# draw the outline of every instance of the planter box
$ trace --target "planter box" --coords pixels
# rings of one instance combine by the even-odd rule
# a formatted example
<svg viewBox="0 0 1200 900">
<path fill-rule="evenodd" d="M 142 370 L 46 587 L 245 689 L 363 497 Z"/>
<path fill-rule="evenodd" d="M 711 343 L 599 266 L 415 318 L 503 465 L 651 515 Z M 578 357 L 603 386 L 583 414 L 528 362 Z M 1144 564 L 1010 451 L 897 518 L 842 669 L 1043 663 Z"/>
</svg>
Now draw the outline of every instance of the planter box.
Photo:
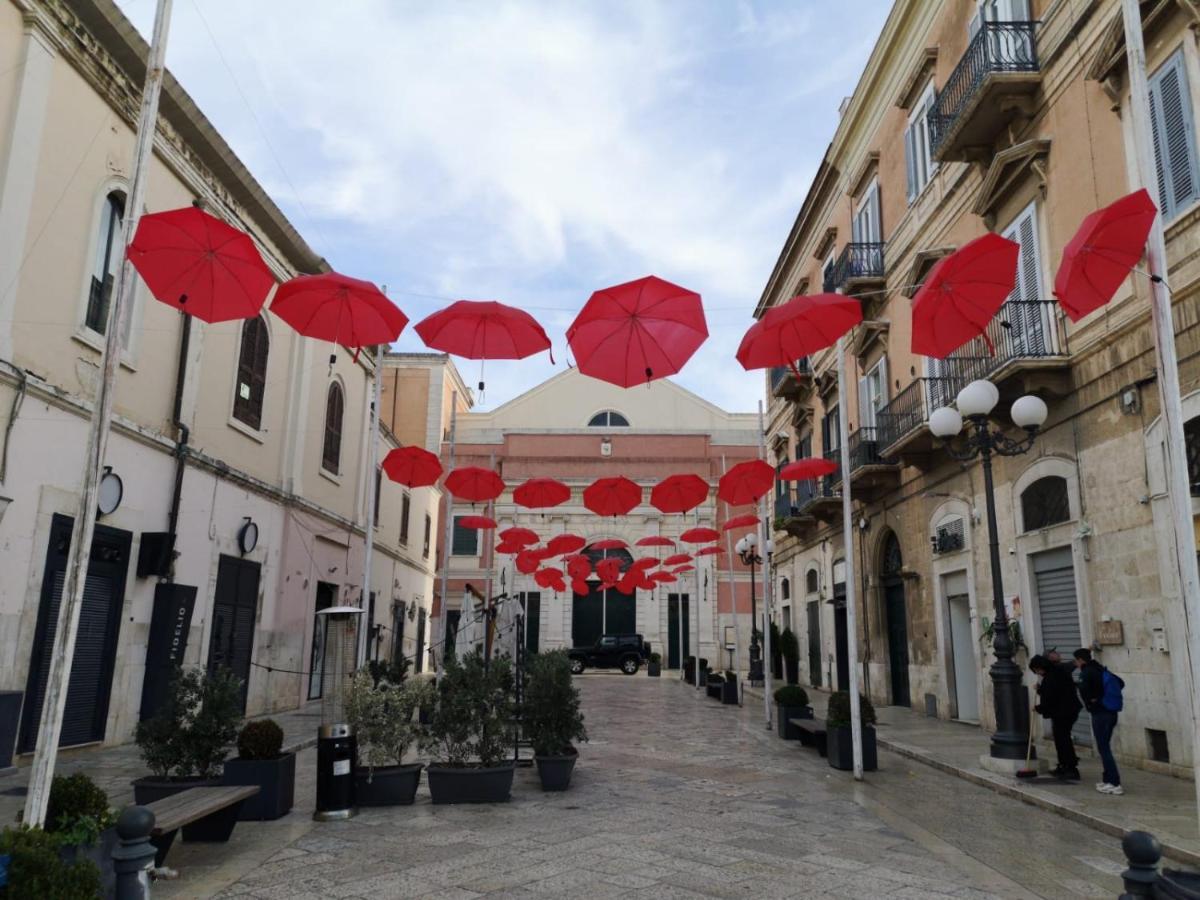
<svg viewBox="0 0 1200 900">
<path fill-rule="evenodd" d="M 847 725 L 827 729 L 827 755 L 830 766 L 840 770 L 853 770 L 851 727 Z M 863 771 L 875 771 L 877 767 L 877 754 L 875 730 L 873 726 L 866 725 L 862 727 Z"/>
<path fill-rule="evenodd" d="M 396 766 L 376 767 L 371 771 L 364 767 L 358 768 L 355 773 L 355 787 L 358 806 L 379 806 L 412 805 L 420 780 L 422 764 L 409 764 Z"/>
<path fill-rule="evenodd" d="M 813 718 L 813 711 L 811 706 L 786 706 L 776 703 L 776 719 L 778 736 L 782 739 L 789 740 L 801 740 L 801 735 L 797 728 L 789 723 L 788 719 L 802 718 L 809 719 Z"/>
<path fill-rule="evenodd" d="M 650 677 L 661 677 L 661 663 L 647 662 L 647 675 Z"/>
<path fill-rule="evenodd" d="M 716 682 L 710 681 L 706 683 L 705 689 L 707 697 L 720 700 L 723 682 Z"/>
<path fill-rule="evenodd" d="M 501 766 L 487 768 L 471 766 L 457 767 L 431 764 L 427 768 L 429 787 L 433 804 L 478 803 L 502 802 L 509 799 L 515 772 L 515 764 L 508 763 Z"/>
<path fill-rule="evenodd" d="M 720 701 L 726 705 L 737 705 L 739 701 L 738 686 L 736 681 L 726 681 L 721 686 Z"/>
<path fill-rule="evenodd" d="M 238 757 L 225 761 L 222 782 L 227 785 L 256 785 L 260 787 L 260 793 L 243 801 L 239 815 L 239 821 L 264 821 L 277 819 L 287 814 L 293 807 L 296 757 L 294 753 L 286 753 L 274 759 L 264 760 L 245 760 Z"/>
<path fill-rule="evenodd" d="M 16 770 L 12 762 L 21 712 L 23 692 L 19 691 L 0 691 L 0 775 L 14 774 Z"/>
<path fill-rule="evenodd" d="M 103 897 L 114 897 L 116 876 L 112 855 L 119 842 L 115 827 L 111 827 L 100 833 L 96 842 L 90 845 L 65 845 L 59 848 L 59 855 L 64 864 L 70 865 L 78 860 L 89 860 L 96 865 L 99 870 Z"/>
<path fill-rule="evenodd" d="M 578 752 L 573 750 L 568 754 L 553 756 L 545 756 L 535 755 L 535 760 L 543 791 L 564 791 L 569 786 L 574 767 L 578 757 Z"/>
</svg>

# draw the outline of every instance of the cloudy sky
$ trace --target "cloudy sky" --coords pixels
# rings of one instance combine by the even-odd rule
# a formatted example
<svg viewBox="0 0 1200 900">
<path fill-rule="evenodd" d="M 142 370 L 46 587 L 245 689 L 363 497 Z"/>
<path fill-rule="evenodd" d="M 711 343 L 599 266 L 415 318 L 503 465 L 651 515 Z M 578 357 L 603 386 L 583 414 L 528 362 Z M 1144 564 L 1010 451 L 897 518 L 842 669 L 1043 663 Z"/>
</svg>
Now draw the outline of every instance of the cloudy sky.
<svg viewBox="0 0 1200 900">
<path fill-rule="evenodd" d="M 383 285 L 414 322 L 454 299 L 497 299 L 532 311 L 552 337 L 559 369 L 567 362 L 564 329 L 593 290 L 652 273 L 698 291 L 704 297 L 711 337 L 677 379 L 685 386 L 731 410 L 752 410 L 762 393 L 762 375 L 743 373 L 732 356 L 834 127 L 841 98 L 850 93 L 887 12 L 888 0 L 737 2 L 733 0 L 595 0 L 591 2 L 401 2 L 397 0 L 176 0 L 167 64 L 309 242 L 335 269 Z M 487 365 L 486 408 L 501 403 L 557 371 L 545 357 Z M 151 28 L 155 0 L 117 0 L 145 35 Z M 478 362 L 459 361 L 468 384 L 477 381 Z M 423 349 L 410 327 L 397 349 Z"/>
</svg>

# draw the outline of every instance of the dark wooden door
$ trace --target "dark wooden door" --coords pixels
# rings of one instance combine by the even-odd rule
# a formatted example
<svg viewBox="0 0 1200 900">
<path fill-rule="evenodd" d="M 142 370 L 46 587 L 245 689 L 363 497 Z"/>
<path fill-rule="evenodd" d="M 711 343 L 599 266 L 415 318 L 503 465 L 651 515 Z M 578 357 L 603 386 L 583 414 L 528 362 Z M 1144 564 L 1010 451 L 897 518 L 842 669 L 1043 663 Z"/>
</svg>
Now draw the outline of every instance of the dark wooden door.
<svg viewBox="0 0 1200 900">
<path fill-rule="evenodd" d="M 323 694 L 323 672 L 326 644 L 326 628 L 327 616 L 317 615 L 320 611 L 334 606 L 337 594 L 337 585 L 318 581 L 316 590 L 309 672 L 310 678 L 308 696 L 309 700 L 321 698 Z"/>
<path fill-rule="evenodd" d="M 820 628 L 820 601 L 811 601 L 806 604 L 808 632 L 808 660 L 810 680 L 810 684 L 815 687 L 820 687 L 822 683 L 822 654 Z"/>
<path fill-rule="evenodd" d="M 680 657 L 680 619 L 682 615 L 683 639 L 683 656 L 690 655 L 689 607 L 687 594 L 668 594 L 668 640 L 667 669 L 677 669 L 681 667 L 682 661 Z"/>
<path fill-rule="evenodd" d="M 905 590 L 902 575 L 902 559 L 898 538 L 892 532 L 884 545 L 881 579 L 883 584 L 886 623 L 888 638 L 890 682 L 892 704 L 899 706 L 911 706 L 909 679 L 909 654 Z"/>
<path fill-rule="evenodd" d="M 210 674 L 223 667 L 228 669 L 241 680 L 241 707 L 245 710 L 258 609 L 258 595 L 261 567 L 259 563 L 223 555 L 219 559 L 216 589 L 214 596 L 207 667 Z"/>
<path fill-rule="evenodd" d="M 631 634 L 636 632 L 636 598 L 634 593 L 625 593 L 613 588 L 605 591 L 605 607 L 604 634 Z"/>
<path fill-rule="evenodd" d="M 593 588 L 588 594 L 575 593 L 573 597 L 572 612 L 572 646 L 579 648 L 593 646 L 603 632 L 604 609 L 603 608 L 603 593 Z"/>
<path fill-rule="evenodd" d="M 537 653 L 539 649 L 540 623 L 540 592 L 525 592 L 520 595 L 525 618 L 525 648 L 528 653 Z"/>
<path fill-rule="evenodd" d="M 417 642 L 414 662 L 413 671 L 419 673 L 424 671 L 424 660 L 426 637 L 427 614 L 425 608 L 418 609 L 417 630 Z"/>
</svg>

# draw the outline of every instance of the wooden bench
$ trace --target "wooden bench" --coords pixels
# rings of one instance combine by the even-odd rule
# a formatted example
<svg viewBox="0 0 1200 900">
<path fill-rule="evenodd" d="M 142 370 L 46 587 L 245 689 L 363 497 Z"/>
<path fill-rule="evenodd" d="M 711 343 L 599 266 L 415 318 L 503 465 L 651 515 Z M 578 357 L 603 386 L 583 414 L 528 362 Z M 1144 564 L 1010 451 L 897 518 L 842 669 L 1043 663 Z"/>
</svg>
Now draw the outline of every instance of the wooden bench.
<svg viewBox="0 0 1200 900">
<path fill-rule="evenodd" d="M 800 732 L 800 741 L 803 746 L 815 746 L 821 756 L 827 756 L 827 734 L 825 720 L 816 718 L 792 718 L 787 721 Z"/>
<path fill-rule="evenodd" d="M 260 786 L 201 786 L 190 788 L 146 805 L 155 815 L 155 825 L 151 832 L 151 842 L 156 848 L 156 867 L 162 865 L 177 833 L 182 829 L 184 841 L 205 842 L 227 842 L 237 822 L 239 810 L 244 800 L 259 793 Z"/>
</svg>

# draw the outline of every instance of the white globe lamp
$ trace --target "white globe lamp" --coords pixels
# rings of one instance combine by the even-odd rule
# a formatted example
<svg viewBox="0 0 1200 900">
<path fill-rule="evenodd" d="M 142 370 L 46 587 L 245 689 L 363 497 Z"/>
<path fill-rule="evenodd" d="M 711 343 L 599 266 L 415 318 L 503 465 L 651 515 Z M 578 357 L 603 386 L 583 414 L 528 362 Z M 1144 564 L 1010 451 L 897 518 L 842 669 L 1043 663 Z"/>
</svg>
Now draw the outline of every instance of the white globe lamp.
<svg viewBox="0 0 1200 900">
<path fill-rule="evenodd" d="M 957 408 L 960 414 L 967 417 L 976 416 L 986 416 L 994 409 L 999 399 L 998 389 L 990 382 L 983 380 L 977 380 L 970 383 L 960 390 L 956 399 Z"/>
<path fill-rule="evenodd" d="M 746 541 L 748 548 L 753 548 L 757 545 L 758 541 L 757 534 L 751 532 L 746 535 L 744 539 Z"/>
<path fill-rule="evenodd" d="M 963 423 L 962 415 L 952 407 L 941 407 L 931 414 L 929 420 L 929 426 L 932 433 L 939 438 L 951 438 L 960 433 Z"/>
<path fill-rule="evenodd" d="M 746 553 L 749 548 L 746 537 L 744 536 L 735 544 L 735 550 L 740 554 Z"/>
<path fill-rule="evenodd" d="M 765 543 L 765 547 L 767 554 L 772 554 L 774 550 L 774 543 L 772 539 L 768 538 Z"/>
<path fill-rule="evenodd" d="M 1033 395 L 1026 395 L 1017 399 L 1012 405 L 1010 413 L 1012 420 L 1016 425 L 1029 431 L 1033 431 L 1041 427 L 1046 421 L 1048 414 L 1046 403 L 1038 397 Z"/>
</svg>

